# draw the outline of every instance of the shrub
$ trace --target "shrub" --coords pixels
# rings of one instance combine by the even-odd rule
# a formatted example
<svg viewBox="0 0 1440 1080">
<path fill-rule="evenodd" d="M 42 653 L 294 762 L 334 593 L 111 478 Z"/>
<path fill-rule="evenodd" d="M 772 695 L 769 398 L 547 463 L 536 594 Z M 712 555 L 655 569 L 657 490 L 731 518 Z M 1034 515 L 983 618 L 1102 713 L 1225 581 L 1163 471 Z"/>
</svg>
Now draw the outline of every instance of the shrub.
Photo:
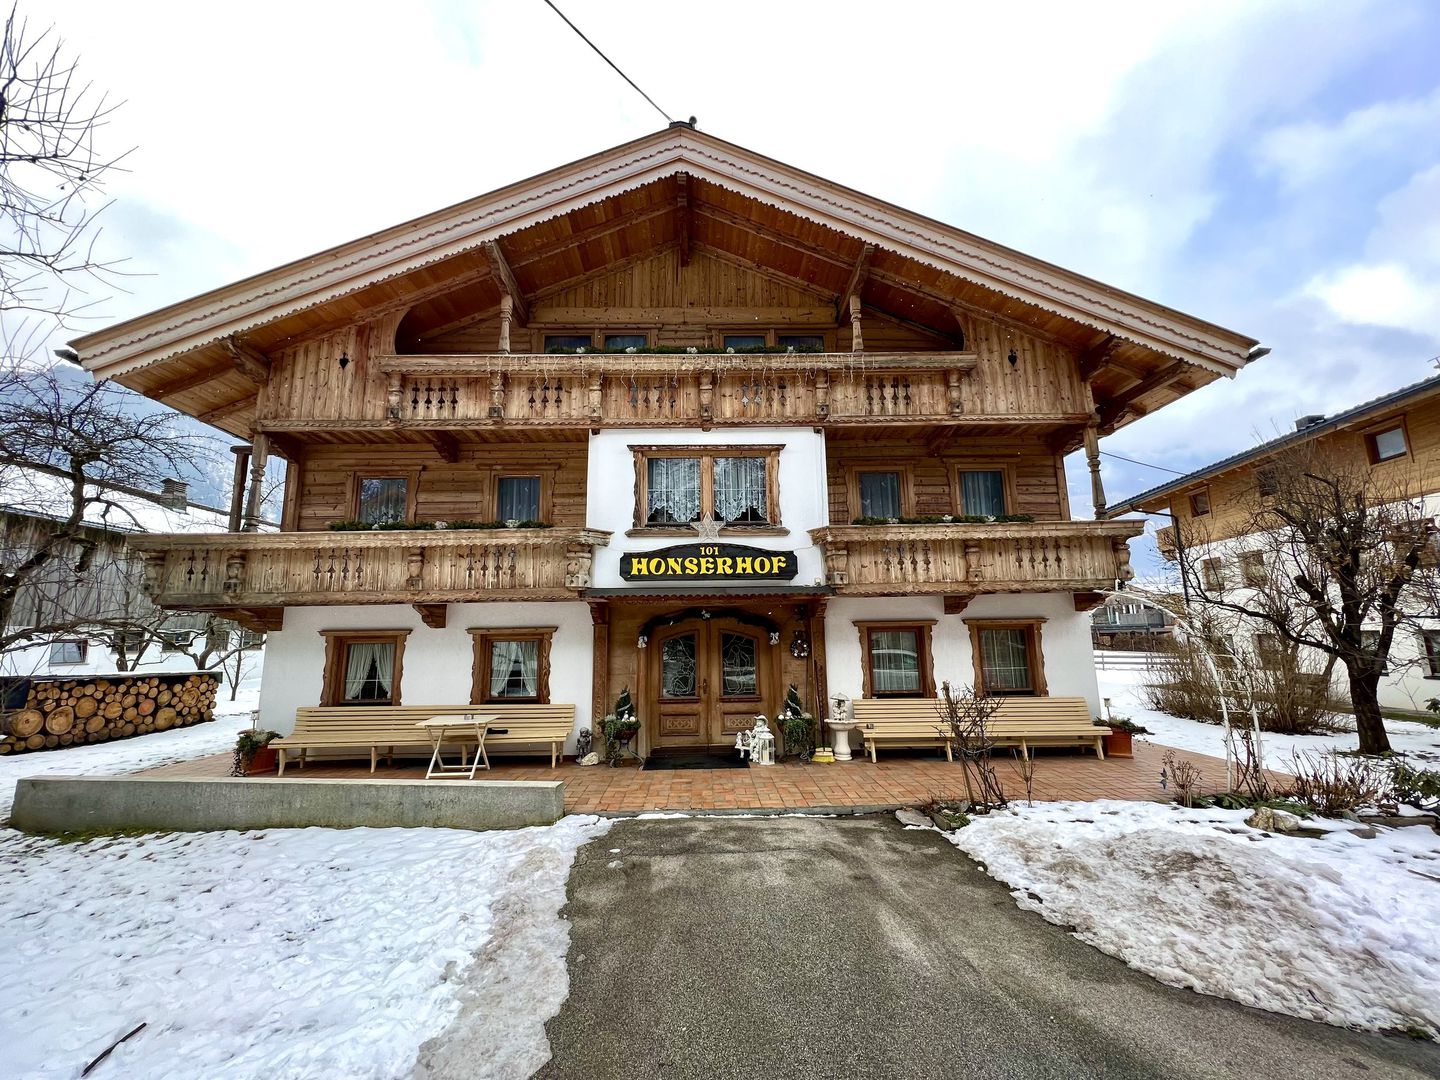
<svg viewBox="0 0 1440 1080">
<path fill-rule="evenodd" d="M 1127 732 L 1133 735 L 1149 735 L 1153 734 L 1148 729 L 1123 716 L 1113 716 L 1107 720 L 1099 719 L 1095 721 L 1096 726 L 1105 727 L 1116 732 Z"/>
<path fill-rule="evenodd" d="M 1407 804 L 1423 810 L 1435 811 L 1440 809 L 1440 771 L 1412 767 L 1403 760 L 1394 760 L 1390 766 L 1390 780 L 1393 796 L 1397 802 Z"/>
<path fill-rule="evenodd" d="M 1332 751 L 1322 753 L 1292 754 L 1290 764 L 1286 767 L 1294 779 L 1282 795 L 1286 798 L 1299 803 L 1321 816 L 1337 816 L 1341 813 L 1392 801 L 1393 793 L 1390 770 L 1366 758 L 1347 756 Z"/>
<path fill-rule="evenodd" d="M 805 711 L 796 686 L 792 683 L 788 689 L 785 702 L 777 719 L 784 741 L 787 753 L 797 755 L 803 760 L 807 760 L 813 751 L 815 742 L 814 716 Z"/>
</svg>

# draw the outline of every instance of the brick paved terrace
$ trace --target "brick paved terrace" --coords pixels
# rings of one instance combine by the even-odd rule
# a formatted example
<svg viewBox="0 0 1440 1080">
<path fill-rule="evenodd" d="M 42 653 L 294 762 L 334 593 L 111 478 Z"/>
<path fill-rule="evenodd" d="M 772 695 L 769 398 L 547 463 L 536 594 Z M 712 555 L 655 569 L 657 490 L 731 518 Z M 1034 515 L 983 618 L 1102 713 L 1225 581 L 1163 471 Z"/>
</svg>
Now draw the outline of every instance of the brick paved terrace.
<svg viewBox="0 0 1440 1080">
<path fill-rule="evenodd" d="M 785 763 L 772 767 L 708 770 L 642 770 L 635 767 L 579 766 L 569 761 L 552 770 L 547 761 L 501 757 L 488 773 L 478 773 L 476 780 L 562 780 L 565 785 L 565 808 L 570 814 L 674 810 L 769 810 L 916 805 L 934 798 L 964 798 L 965 790 L 960 764 L 948 763 L 938 752 L 883 752 L 877 765 L 861 759 L 828 765 Z M 1098 758 L 1068 750 L 1037 753 L 1034 781 L 1035 800 L 1167 799 L 1170 794 L 1158 785 L 1166 747 L 1136 739 L 1134 758 Z M 367 761 L 335 761 L 287 767 L 286 778 L 372 779 Z M 225 754 L 146 771 L 145 775 L 227 776 L 232 758 Z M 1190 760 L 1202 773 L 1201 788 L 1208 793 L 1224 787 L 1225 761 L 1177 749 L 1176 757 Z M 1011 798 L 1024 798 L 1024 788 L 1011 756 L 996 755 L 997 770 Z M 421 779 L 425 764 L 416 759 L 380 767 L 374 779 Z M 445 779 L 434 783 L 469 783 L 468 779 Z"/>
</svg>

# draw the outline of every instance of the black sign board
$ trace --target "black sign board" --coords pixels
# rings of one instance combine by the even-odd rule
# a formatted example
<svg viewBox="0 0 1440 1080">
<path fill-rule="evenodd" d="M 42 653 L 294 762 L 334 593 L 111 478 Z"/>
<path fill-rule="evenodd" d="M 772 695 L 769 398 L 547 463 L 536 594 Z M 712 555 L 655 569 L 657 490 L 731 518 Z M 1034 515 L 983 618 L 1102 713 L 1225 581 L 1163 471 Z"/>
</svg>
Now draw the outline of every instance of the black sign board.
<svg viewBox="0 0 1440 1080">
<path fill-rule="evenodd" d="M 798 572 L 798 560 L 795 552 L 769 550 L 731 544 L 704 543 L 679 545 L 646 552 L 626 552 L 621 555 L 621 577 L 627 581 L 689 581 L 793 580 Z"/>
</svg>

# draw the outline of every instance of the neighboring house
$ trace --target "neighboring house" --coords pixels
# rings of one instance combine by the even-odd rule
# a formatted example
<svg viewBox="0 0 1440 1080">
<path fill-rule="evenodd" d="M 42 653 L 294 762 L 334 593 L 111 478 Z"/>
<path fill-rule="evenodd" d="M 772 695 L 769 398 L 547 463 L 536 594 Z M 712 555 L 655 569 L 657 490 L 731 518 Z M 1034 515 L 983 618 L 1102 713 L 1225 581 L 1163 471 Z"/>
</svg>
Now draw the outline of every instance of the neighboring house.
<svg viewBox="0 0 1440 1080">
<path fill-rule="evenodd" d="M 0 676 L 79 675 L 114 672 L 119 669 L 149 671 L 193 670 L 196 664 L 177 649 L 203 630 L 208 620 L 203 614 L 175 614 L 165 618 L 144 593 L 140 561 L 129 544 L 139 532 L 211 533 L 225 530 L 229 512 L 189 502 L 186 483 L 167 479 L 159 492 L 124 486 L 90 486 L 86 494 L 97 499 L 88 506 L 81 541 L 23 588 L 11 620 L 11 629 L 65 624 L 73 628 L 0 653 Z M 56 469 L 7 461 L 0 465 L 0 569 L 21 563 L 59 522 L 69 499 L 68 479 Z M 210 631 L 248 635 L 247 640 L 258 647 L 261 637 L 227 623 Z M 157 627 L 158 636 L 145 633 L 144 627 Z"/>
<path fill-rule="evenodd" d="M 1245 365 L 1255 341 L 800 171 L 680 124 L 500 190 L 77 340 L 84 367 L 253 441 L 252 492 L 271 453 L 288 462 L 281 533 L 142 538 L 153 593 L 164 606 L 215 610 L 272 633 L 260 700 L 263 724 L 286 731 L 300 705 L 566 701 L 586 727 L 629 688 L 643 723 L 639 751 L 728 744 L 761 713 L 774 717 L 791 683 L 818 713 L 830 694 L 932 697 L 942 679 L 991 694 L 1081 694 L 1099 709 L 1087 611 L 1129 573 L 1127 542 L 1141 525 L 1072 518 L 1062 457 L 1084 445 L 1098 489 L 1099 437 Z"/>
<path fill-rule="evenodd" d="M 1277 557 L 1263 537 L 1250 531 L 1251 508 L 1275 489 L 1274 463 L 1295 448 L 1311 444 L 1361 468 L 1372 468 L 1379 489 L 1415 505 L 1427 519 L 1440 513 L 1440 376 L 1435 376 L 1328 417 L 1310 414 L 1297 420 L 1293 431 L 1109 507 L 1106 516 L 1114 517 L 1136 511 L 1170 516 L 1173 524 L 1159 530 L 1157 540 L 1162 554 L 1174 560 L 1181 554 L 1176 547 L 1189 541 L 1190 548 L 1179 561 L 1190 592 L 1253 594 L 1263 587 Z M 1440 611 L 1417 610 L 1421 629 L 1397 634 L 1378 692 L 1382 709 L 1421 711 L 1429 699 L 1440 696 Z M 1216 610 L 1216 617 L 1233 644 L 1265 664 L 1274 660 L 1280 641 L 1264 627 L 1242 617 Z M 1332 672 L 1337 691 L 1344 692 L 1343 667 Z M 1315 670 L 1324 666 L 1324 657 L 1312 659 Z"/>
<path fill-rule="evenodd" d="M 1092 638 L 1097 647 L 1147 651 L 1155 648 L 1172 633 L 1176 619 L 1166 609 L 1150 604 L 1144 604 L 1122 597 L 1110 596 L 1092 612 L 1091 621 Z"/>
</svg>

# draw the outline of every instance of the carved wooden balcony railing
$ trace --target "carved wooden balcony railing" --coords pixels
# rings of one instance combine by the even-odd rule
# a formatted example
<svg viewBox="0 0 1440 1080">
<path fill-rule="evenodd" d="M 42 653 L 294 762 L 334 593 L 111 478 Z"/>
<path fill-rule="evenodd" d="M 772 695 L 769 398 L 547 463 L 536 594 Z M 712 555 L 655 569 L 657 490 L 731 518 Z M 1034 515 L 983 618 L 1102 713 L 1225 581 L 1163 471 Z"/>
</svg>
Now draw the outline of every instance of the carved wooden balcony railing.
<svg viewBox="0 0 1440 1080">
<path fill-rule="evenodd" d="M 389 382 L 385 410 L 388 421 L 399 426 L 458 427 L 498 425 L 601 426 L 708 426 L 712 424 L 933 422 L 963 415 L 961 382 L 977 362 L 973 354 L 838 353 L 770 354 L 496 354 L 453 356 L 385 356 L 378 361 Z"/>
<path fill-rule="evenodd" d="M 1054 521 L 1027 523 L 843 526 L 811 530 L 811 538 L 824 551 L 828 583 L 841 595 L 948 594 L 1035 591 L 1096 591 L 1132 577 L 1127 540 L 1141 532 L 1144 523 L 1127 521 L 1101 522 Z"/>
<path fill-rule="evenodd" d="M 589 586 L 594 547 L 608 544 L 608 532 L 574 528 L 497 530 L 426 530 L 286 533 L 160 534 L 132 536 L 129 543 L 144 559 L 146 590 L 160 607 L 192 609 L 261 608 L 301 605 L 376 603 L 428 604 L 505 599 L 570 599 Z"/>
</svg>

